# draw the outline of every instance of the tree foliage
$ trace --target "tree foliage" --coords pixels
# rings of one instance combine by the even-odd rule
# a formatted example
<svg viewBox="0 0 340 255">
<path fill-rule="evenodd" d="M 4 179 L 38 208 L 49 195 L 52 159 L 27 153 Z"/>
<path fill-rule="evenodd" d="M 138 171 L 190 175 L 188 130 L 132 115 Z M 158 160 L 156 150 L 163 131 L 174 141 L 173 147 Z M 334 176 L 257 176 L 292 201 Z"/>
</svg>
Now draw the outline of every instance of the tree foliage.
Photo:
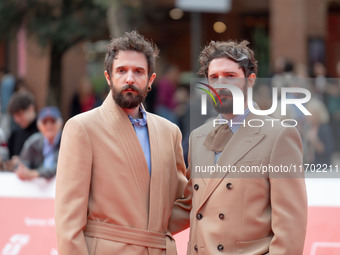
<svg viewBox="0 0 340 255">
<path fill-rule="evenodd" d="M 60 94 L 61 58 L 68 49 L 79 42 L 86 40 L 91 40 L 102 37 L 107 32 L 106 11 L 102 5 L 100 5 L 93 0 L 2 0 L 0 3 L 0 39 L 7 39 L 15 35 L 19 28 L 24 26 L 29 34 L 34 35 L 42 47 L 50 44 L 51 50 L 51 72 L 50 85 L 53 90 L 57 89 L 57 101 Z"/>
<path fill-rule="evenodd" d="M 101 36 L 106 32 L 106 12 L 102 5 L 95 4 L 93 0 L 56 0 L 52 1 L 40 0 L 5 0 L 0 2 L 0 38 L 7 38 L 12 35 L 23 25 L 26 27 L 28 32 L 35 35 L 41 44 L 45 45 L 48 43 L 55 44 L 60 52 L 66 51 L 69 47 L 82 40 L 91 39 Z"/>
</svg>

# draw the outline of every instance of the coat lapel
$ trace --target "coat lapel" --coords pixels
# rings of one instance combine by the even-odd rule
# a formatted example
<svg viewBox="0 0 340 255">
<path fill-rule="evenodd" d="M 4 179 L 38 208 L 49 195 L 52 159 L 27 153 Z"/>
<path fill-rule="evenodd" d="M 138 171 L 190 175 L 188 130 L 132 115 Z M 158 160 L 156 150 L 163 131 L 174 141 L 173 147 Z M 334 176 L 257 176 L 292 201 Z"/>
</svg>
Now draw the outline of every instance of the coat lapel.
<svg viewBox="0 0 340 255">
<path fill-rule="evenodd" d="M 247 127 L 240 126 L 240 127 L 230 140 L 222 152 L 216 164 L 221 165 L 219 166 L 228 165 L 233 166 L 258 143 L 261 141 L 264 136 L 263 134 L 259 134 L 260 128 L 258 127 L 253 127 L 245 126 Z M 208 181 L 207 185 L 201 198 L 200 203 L 198 210 L 201 208 L 213 192 L 228 174 L 229 172 L 224 173 L 217 173 L 211 176 Z M 253 118 L 252 113 L 246 118 L 248 119 Z"/>
<path fill-rule="evenodd" d="M 204 142 L 206 137 L 213 128 L 212 122 L 209 122 L 200 127 L 199 132 L 192 132 L 189 142 L 190 142 L 189 149 L 189 156 L 188 160 L 190 172 L 190 178 L 195 179 L 201 179 L 205 186 L 210 178 L 209 174 L 206 171 L 208 166 L 214 165 L 215 153 L 204 146 Z"/>
<path fill-rule="evenodd" d="M 160 220 L 162 218 L 160 214 L 161 214 L 162 208 L 159 208 L 162 206 L 162 202 L 160 202 L 160 196 L 162 188 L 162 184 L 164 183 L 164 174 L 162 174 L 163 169 L 165 169 L 162 158 L 163 152 L 163 146 L 172 146 L 163 144 L 160 139 L 161 135 L 159 133 L 160 131 L 154 118 L 151 114 L 147 114 L 147 125 L 148 127 L 151 157 L 151 174 L 150 189 L 149 212 L 149 216 L 148 229 L 158 231 L 160 225 L 162 224 Z"/>
<path fill-rule="evenodd" d="M 102 106 L 105 110 L 104 112 L 110 120 L 111 126 L 116 136 L 119 141 L 121 148 L 124 152 L 126 156 L 126 163 L 130 171 L 134 181 L 135 186 L 137 190 L 141 197 L 141 201 L 148 201 L 149 193 L 149 184 L 150 178 L 148 168 L 143 151 L 135 131 L 127 115 L 122 108 L 117 105 L 114 101 L 110 92 L 104 102 Z M 146 207 L 148 204 L 146 202 Z"/>
</svg>

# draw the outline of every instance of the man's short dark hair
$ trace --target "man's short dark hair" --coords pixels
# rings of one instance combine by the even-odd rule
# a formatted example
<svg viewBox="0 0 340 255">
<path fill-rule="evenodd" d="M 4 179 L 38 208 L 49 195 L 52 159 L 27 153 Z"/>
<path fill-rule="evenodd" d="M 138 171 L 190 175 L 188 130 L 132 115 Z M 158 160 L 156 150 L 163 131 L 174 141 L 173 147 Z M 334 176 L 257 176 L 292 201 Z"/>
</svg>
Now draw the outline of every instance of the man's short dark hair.
<svg viewBox="0 0 340 255">
<path fill-rule="evenodd" d="M 20 91 L 13 94 L 9 102 L 7 110 L 8 110 L 9 114 L 13 116 L 14 114 L 19 112 L 22 110 L 26 110 L 31 106 L 35 106 L 35 103 L 33 95 L 31 93 L 24 91 Z"/>
<path fill-rule="evenodd" d="M 129 51 L 129 50 L 138 52 L 144 54 L 147 60 L 148 68 L 148 76 L 150 77 L 153 72 L 154 74 L 155 66 L 155 60 L 159 53 L 158 48 L 150 41 L 146 39 L 141 35 L 135 31 L 130 32 L 126 32 L 123 36 L 118 38 L 112 39 L 111 43 L 109 44 L 105 59 L 105 69 L 108 73 L 111 78 L 111 76 L 113 63 L 117 56 L 120 51 Z"/>
<path fill-rule="evenodd" d="M 230 39 L 229 41 L 211 41 L 209 45 L 204 48 L 200 54 L 199 60 L 201 65 L 200 70 L 199 68 L 198 74 L 207 77 L 208 73 L 209 66 L 211 61 L 216 58 L 227 58 L 237 63 L 238 63 L 239 67 L 244 71 L 245 77 L 249 77 L 252 73 L 257 74 L 257 61 L 255 60 L 254 53 L 248 46 L 249 42 L 245 40 L 239 43 Z"/>
</svg>

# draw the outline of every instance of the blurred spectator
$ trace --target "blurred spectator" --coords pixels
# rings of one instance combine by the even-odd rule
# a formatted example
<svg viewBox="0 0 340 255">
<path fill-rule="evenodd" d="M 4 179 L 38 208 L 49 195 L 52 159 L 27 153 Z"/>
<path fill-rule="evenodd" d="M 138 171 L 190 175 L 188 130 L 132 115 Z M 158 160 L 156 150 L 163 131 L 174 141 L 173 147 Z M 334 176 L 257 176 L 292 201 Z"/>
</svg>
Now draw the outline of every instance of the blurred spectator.
<svg viewBox="0 0 340 255">
<path fill-rule="evenodd" d="M 324 102 L 325 102 L 325 93 L 327 84 L 326 73 L 326 69 L 323 63 L 319 62 L 315 62 L 313 66 L 313 72 L 312 76 L 314 79 L 314 90 L 317 96 Z"/>
<path fill-rule="evenodd" d="M 94 92 L 93 86 L 89 78 L 87 77 L 83 77 L 80 82 L 78 86 L 78 91 L 75 93 L 71 103 L 71 117 L 80 113 L 85 112 L 99 106 L 99 101 Z"/>
<path fill-rule="evenodd" d="M 295 65 L 294 72 L 296 76 L 296 77 L 301 78 L 308 78 L 308 73 L 307 66 L 303 64 L 300 63 L 300 64 Z"/>
<path fill-rule="evenodd" d="M 278 92 L 283 87 L 289 87 L 292 81 L 292 80 L 295 76 L 293 70 L 294 72 L 294 64 L 288 60 L 282 57 L 280 57 L 275 60 L 274 67 L 274 73 L 271 82 L 271 86 L 274 87 L 278 88 Z M 280 100 L 281 93 L 278 93 L 278 97 Z"/>
<path fill-rule="evenodd" d="M 53 106 L 42 108 L 38 118 L 37 125 L 40 132 L 37 133 L 28 138 L 24 145 L 19 157 L 15 157 L 12 159 L 12 163 L 15 167 L 15 172 L 20 179 L 24 180 L 28 180 L 39 177 L 50 178 L 56 175 L 57 163 L 59 151 L 61 135 L 61 131 L 63 122 L 59 110 Z"/>
<path fill-rule="evenodd" d="M 329 121 L 329 115 L 326 107 L 323 102 L 319 99 L 315 97 L 310 100 L 306 105 L 307 110 L 313 115 L 307 116 L 304 128 L 301 134 L 304 142 L 305 163 L 321 164 L 325 164 L 330 165 L 334 146 L 333 137 L 331 130 L 331 128 L 328 123 Z"/>
<path fill-rule="evenodd" d="M 276 109 L 273 114 L 270 115 L 273 117 L 281 120 L 286 119 L 293 119 L 298 123 L 297 127 L 299 131 L 303 127 L 305 120 L 305 114 L 295 104 L 289 103 L 288 104 L 282 103 L 281 99 L 278 101 Z M 284 87 L 287 88 L 304 88 L 309 90 L 309 86 L 308 79 L 296 77 L 295 74 L 286 79 Z M 291 102 L 301 98 L 305 96 L 304 94 L 296 91 L 289 91 L 285 96 L 286 99 L 291 100 Z M 282 114 L 281 106 L 285 107 L 286 111 L 285 115 Z M 261 97 L 266 93 L 260 91 L 261 95 L 257 102 L 261 101 Z M 278 89 L 278 95 L 281 95 L 281 91 Z M 259 105 L 263 105 L 260 102 Z"/>
<path fill-rule="evenodd" d="M 327 107 L 329 111 L 330 115 L 330 122 L 332 129 L 334 137 L 335 145 L 335 150 L 340 153 L 340 60 L 337 64 L 337 79 L 332 79 L 330 80 L 332 81 L 327 84 Z"/>
<path fill-rule="evenodd" d="M 313 93 L 312 82 L 312 81 L 308 75 L 308 70 L 306 65 L 300 63 L 295 65 L 294 73 L 295 75 L 295 81 L 296 81 L 294 86 L 297 87 L 305 88 L 306 89 L 312 93 Z"/>
<path fill-rule="evenodd" d="M 9 158 L 9 153 L 6 138 L 4 133 L 2 129 L 0 127 L 0 170 L 5 170 L 2 168 L 2 164 L 3 162 L 8 160 Z"/>
<path fill-rule="evenodd" d="M 9 114 L 13 117 L 14 121 L 19 127 L 11 132 L 10 136 L 8 140 L 9 157 L 11 158 L 12 156 L 19 155 L 24 144 L 27 138 L 38 131 L 36 123 L 36 115 L 35 104 L 33 96 L 31 93 L 25 91 L 21 91 L 13 94 L 8 106 L 8 110 Z"/>
<path fill-rule="evenodd" d="M 16 81 L 14 89 L 14 92 L 24 91 L 28 91 L 29 93 L 29 88 L 28 90 L 27 85 L 24 79 L 20 78 L 19 77 Z"/>
<path fill-rule="evenodd" d="M 6 110 L 7 110 L 8 103 L 13 93 L 15 85 L 15 78 L 6 68 L 2 68 L 1 70 L 0 68 L 0 105 L 1 109 L 0 122 L 0 127 L 3 131 L 6 140 L 7 140 L 10 134 L 11 130 L 11 119 Z"/>
<path fill-rule="evenodd" d="M 15 85 L 15 78 L 6 68 L 2 68 L 0 71 L 0 83 L 1 103 L 1 113 L 6 113 L 7 106 L 10 99 L 13 93 Z"/>
<path fill-rule="evenodd" d="M 190 108 L 189 110 L 190 98 L 190 89 L 189 85 L 182 85 L 177 88 L 174 97 L 177 104 L 174 114 L 175 113 L 176 114 L 178 121 L 178 125 L 181 131 L 183 136 L 190 132 L 190 119 L 188 115 Z"/>
<path fill-rule="evenodd" d="M 272 89 L 269 84 L 270 82 L 269 80 L 265 79 L 258 79 L 259 82 L 254 86 L 254 90 L 253 99 L 257 104 L 260 109 L 265 110 L 270 109 L 272 106 Z"/>
<path fill-rule="evenodd" d="M 285 71 L 286 62 L 287 62 L 285 58 L 283 57 L 277 57 L 274 62 L 273 68 L 274 66 L 274 68 L 272 76 L 283 74 Z"/>
<path fill-rule="evenodd" d="M 178 103 L 175 100 L 175 93 L 178 86 L 180 75 L 180 71 L 176 65 L 169 65 L 166 70 L 163 76 L 159 81 L 157 88 L 157 95 L 155 107 L 155 113 L 171 121 L 176 124 L 178 124 L 178 118 L 175 113 L 175 109 Z"/>
</svg>

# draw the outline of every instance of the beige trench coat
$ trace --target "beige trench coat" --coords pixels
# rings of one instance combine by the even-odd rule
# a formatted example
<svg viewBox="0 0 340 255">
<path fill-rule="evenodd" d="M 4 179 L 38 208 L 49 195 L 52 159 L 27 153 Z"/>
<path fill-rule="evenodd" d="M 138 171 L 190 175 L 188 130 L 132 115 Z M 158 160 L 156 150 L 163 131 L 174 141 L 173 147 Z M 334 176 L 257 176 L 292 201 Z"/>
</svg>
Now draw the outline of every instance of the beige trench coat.
<svg viewBox="0 0 340 255">
<path fill-rule="evenodd" d="M 172 237 L 168 230 L 168 224 L 174 200 L 183 197 L 183 189 L 187 183 L 181 145 L 181 134 L 177 126 L 162 118 L 153 114 L 147 113 L 147 122 L 150 144 L 152 173 L 150 178 L 148 168 L 143 151 L 130 120 L 124 111 L 114 103 L 110 92 L 103 105 L 91 111 L 75 116 L 67 122 L 63 131 L 57 173 L 55 212 L 55 220 L 59 255 L 75 255 L 96 254 L 101 255 L 124 254 L 176 254 L 176 248 Z M 187 227 L 188 221 L 177 222 L 174 214 L 172 218 L 177 230 Z"/>
</svg>

